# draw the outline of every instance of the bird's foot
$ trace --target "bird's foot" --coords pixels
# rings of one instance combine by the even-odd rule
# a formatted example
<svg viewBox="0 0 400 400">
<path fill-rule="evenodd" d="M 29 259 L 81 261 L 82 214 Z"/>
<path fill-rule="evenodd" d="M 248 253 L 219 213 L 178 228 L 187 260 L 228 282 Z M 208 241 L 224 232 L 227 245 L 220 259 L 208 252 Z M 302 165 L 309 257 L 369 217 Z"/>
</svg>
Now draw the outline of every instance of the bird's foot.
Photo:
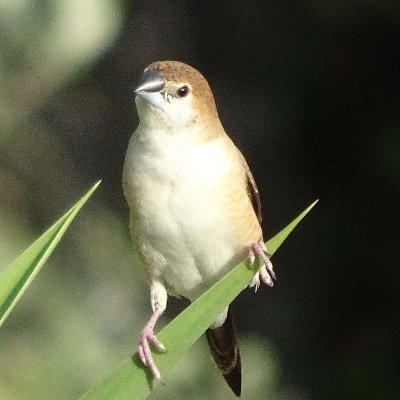
<svg viewBox="0 0 400 400">
<path fill-rule="evenodd" d="M 137 350 L 140 360 L 149 368 L 154 378 L 158 380 L 163 384 L 164 384 L 159 371 L 153 359 L 153 358 L 149 343 L 151 343 L 160 351 L 166 351 L 165 346 L 158 340 L 153 331 L 153 327 L 146 325 L 146 326 L 141 333 L 141 337 L 138 345 Z"/>
<path fill-rule="evenodd" d="M 255 291 L 257 291 L 260 285 L 260 277 L 263 282 L 271 287 L 274 285 L 273 280 L 276 280 L 276 276 L 274 272 L 273 267 L 268 254 L 266 246 L 263 241 L 252 243 L 249 249 L 249 260 L 251 265 L 253 265 L 257 257 L 260 263 L 260 267 L 252 279 L 249 285 L 250 288 L 255 287 Z"/>
</svg>

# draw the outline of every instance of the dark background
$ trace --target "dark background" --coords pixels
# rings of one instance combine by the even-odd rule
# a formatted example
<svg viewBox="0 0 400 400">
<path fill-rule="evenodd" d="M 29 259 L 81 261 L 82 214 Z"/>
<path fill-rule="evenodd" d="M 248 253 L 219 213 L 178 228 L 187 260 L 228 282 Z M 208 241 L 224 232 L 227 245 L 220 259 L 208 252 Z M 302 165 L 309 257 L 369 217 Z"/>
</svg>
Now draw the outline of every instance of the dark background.
<svg viewBox="0 0 400 400">
<path fill-rule="evenodd" d="M 5 266 L 98 178 L 104 182 L 83 211 L 55 255 L 0 331 L 0 348 L 2 352 L 0 388 L 10 399 L 45 398 L 42 382 L 52 380 L 49 398 L 73 398 L 101 379 L 132 352 L 138 331 L 150 312 L 146 284 L 138 280 L 131 259 L 128 226 L 128 211 L 121 191 L 121 173 L 127 143 L 138 122 L 132 90 L 146 65 L 154 60 L 181 60 L 199 69 L 212 86 L 223 125 L 247 159 L 260 189 L 266 236 L 272 236 L 317 197 L 321 201 L 273 258 L 279 281 L 273 289 L 263 288 L 255 295 L 247 289 L 234 304 L 238 333 L 248 351 L 243 398 L 300 399 L 394 399 L 400 395 L 398 228 L 400 153 L 400 7 L 392 1 L 254 1 L 244 2 L 172 1 L 164 2 L 147 0 L 134 2 L 62 2 L 56 7 L 51 1 L 19 2 L 19 6 L 3 6 L 0 29 L 1 71 L 0 206 L 0 261 Z M 198 375 L 176 384 L 157 394 L 162 398 L 229 398 L 230 394 L 216 372 L 210 377 L 210 363 Z M 166 322 L 182 306 L 174 300 Z M 185 366 L 190 369 L 194 362 L 189 352 Z M 260 380 L 245 388 L 254 373 Z M 258 365 L 256 354 L 263 355 L 264 365 Z"/>
</svg>

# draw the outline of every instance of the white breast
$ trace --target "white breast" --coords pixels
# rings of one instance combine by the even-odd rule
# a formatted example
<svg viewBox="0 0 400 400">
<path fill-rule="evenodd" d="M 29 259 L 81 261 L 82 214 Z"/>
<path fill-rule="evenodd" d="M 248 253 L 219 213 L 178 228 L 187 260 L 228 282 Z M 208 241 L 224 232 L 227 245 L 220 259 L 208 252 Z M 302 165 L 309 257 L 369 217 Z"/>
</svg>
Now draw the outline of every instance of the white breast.
<svg viewBox="0 0 400 400">
<path fill-rule="evenodd" d="M 142 244 L 142 250 L 150 261 L 145 267 L 149 276 L 157 278 L 161 277 L 174 294 L 194 298 L 226 272 L 237 252 L 233 225 L 225 219 L 223 210 L 224 202 L 220 182 L 233 169 L 234 161 L 225 148 L 226 141 L 219 139 L 200 144 L 183 135 L 179 138 L 155 131 L 148 132 L 141 125 L 132 137 L 127 153 L 124 171 L 124 189 L 132 213 L 131 228 L 134 236 L 139 237 Z"/>
</svg>

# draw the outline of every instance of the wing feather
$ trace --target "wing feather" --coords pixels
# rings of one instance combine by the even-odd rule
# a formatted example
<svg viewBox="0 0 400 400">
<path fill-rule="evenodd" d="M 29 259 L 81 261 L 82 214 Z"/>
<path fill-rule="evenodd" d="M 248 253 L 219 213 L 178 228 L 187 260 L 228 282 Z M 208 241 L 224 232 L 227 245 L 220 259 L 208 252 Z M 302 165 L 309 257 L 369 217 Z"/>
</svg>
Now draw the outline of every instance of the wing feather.
<svg viewBox="0 0 400 400">
<path fill-rule="evenodd" d="M 244 169 L 246 177 L 246 190 L 253 207 L 255 213 L 260 224 L 262 220 L 262 214 L 260 198 L 258 189 L 255 180 L 245 159 L 243 155 L 240 153 L 241 157 L 242 165 Z"/>
</svg>

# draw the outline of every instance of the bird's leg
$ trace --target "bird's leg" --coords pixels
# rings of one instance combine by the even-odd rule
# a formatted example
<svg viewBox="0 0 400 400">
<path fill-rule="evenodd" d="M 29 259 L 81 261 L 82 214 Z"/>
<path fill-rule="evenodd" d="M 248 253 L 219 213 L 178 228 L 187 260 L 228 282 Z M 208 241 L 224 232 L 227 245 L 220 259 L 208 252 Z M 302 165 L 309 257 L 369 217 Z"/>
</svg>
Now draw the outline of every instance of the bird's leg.
<svg viewBox="0 0 400 400">
<path fill-rule="evenodd" d="M 260 278 L 266 284 L 272 287 L 274 284 L 273 280 L 276 280 L 276 276 L 273 270 L 273 266 L 270 260 L 265 243 L 261 241 L 252 243 L 249 249 L 249 260 L 251 265 L 253 265 L 257 257 L 260 262 L 260 267 L 258 271 L 257 271 L 249 285 L 249 287 L 255 287 L 255 291 L 257 291 L 260 285 Z"/>
<path fill-rule="evenodd" d="M 149 368 L 152 374 L 156 379 L 160 380 L 161 376 L 159 371 L 157 367 L 154 362 L 149 344 L 149 342 L 153 343 L 156 348 L 160 350 L 165 350 L 164 346 L 157 338 L 154 333 L 154 327 L 159 317 L 161 316 L 162 312 L 160 308 L 156 308 L 153 313 L 151 317 L 145 326 L 141 333 L 141 337 L 137 349 L 139 357 L 144 364 Z"/>
<path fill-rule="evenodd" d="M 151 342 L 158 350 L 165 351 L 165 347 L 157 338 L 154 333 L 154 328 L 158 319 L 163 313 L 166 308 L 167 294 L 164 287 L 158 282 L 153 282 L 151 288 L 151 302 L 153 310 L 152 315 L 141 332 L 141 335 L 137 350 L 140 359 L 150 370 L 154 377 L 162 382 L 161 375 L 157 367 L 154 362 L 149 343 Z"/>
</svg>

